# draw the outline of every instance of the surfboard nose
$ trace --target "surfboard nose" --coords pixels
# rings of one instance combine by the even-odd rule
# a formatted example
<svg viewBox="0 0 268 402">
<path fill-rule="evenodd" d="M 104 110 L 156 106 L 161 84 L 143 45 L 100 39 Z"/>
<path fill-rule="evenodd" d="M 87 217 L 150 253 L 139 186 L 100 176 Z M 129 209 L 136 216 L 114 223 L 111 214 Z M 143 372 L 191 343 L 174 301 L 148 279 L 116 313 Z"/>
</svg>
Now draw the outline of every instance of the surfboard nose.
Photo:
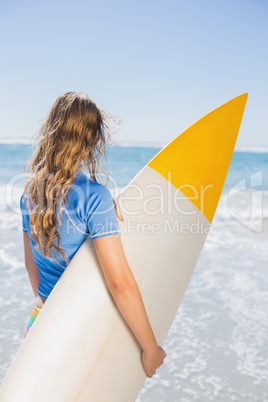
<svg viewBox="0 0 268 402">
<path fill-rule="evenodd" d="M 185 195 L 203 214 L 210 222 L 212 222 L 225 181 L 233 153 L 245 107 L 248 96 L 249 94 L 245 93 L 234 98 L 206 115 L 191 126 L 171 142 L 147 164 L 169 181 Z"/>
</svg>

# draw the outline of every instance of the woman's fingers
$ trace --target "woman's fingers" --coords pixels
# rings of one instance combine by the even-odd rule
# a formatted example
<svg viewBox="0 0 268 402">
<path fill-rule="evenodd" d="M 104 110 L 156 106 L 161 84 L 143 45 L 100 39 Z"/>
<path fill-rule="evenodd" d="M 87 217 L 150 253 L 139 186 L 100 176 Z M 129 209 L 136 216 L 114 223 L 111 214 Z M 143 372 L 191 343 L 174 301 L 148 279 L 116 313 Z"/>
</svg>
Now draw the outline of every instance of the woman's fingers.
<svg viewBox="0 0 268 402">
<path fill-rule="evenodd" d="M 156 370 L 163 364 L 164 360 L 167 355 L 165 351 L 159 346 L 152 352 L 149 352 L 143 351 L 142 359 L 144 368 L 146 375 L 150 378 L 154 375 L 156 374 Z"/>
</svg>

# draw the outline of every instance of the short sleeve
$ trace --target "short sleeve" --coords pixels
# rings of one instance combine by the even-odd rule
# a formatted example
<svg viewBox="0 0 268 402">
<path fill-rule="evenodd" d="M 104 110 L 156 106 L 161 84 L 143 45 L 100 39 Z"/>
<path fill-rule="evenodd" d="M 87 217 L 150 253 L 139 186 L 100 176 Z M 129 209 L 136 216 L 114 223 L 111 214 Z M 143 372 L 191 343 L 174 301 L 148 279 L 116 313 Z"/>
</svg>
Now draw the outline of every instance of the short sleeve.
<svg viewBox="0 0 268 402">
<path fill-rule="evenodd" d="M 109 189 L 99 183 L 93 183 L 94 190 L 91 194 L 91 196 L 86 206 L 86 223 L 92 239 L 117 234 L 121 234 L 119 227 L 113 200 Z"/>
<path fill-rule="evenodd" d="M 20 199 L 20 207 L 22 218 L 22 231 L 27 232 L 26 219 L 26 214 L 25 207 L 23 199 L 23 194 Z"/>
</svg>

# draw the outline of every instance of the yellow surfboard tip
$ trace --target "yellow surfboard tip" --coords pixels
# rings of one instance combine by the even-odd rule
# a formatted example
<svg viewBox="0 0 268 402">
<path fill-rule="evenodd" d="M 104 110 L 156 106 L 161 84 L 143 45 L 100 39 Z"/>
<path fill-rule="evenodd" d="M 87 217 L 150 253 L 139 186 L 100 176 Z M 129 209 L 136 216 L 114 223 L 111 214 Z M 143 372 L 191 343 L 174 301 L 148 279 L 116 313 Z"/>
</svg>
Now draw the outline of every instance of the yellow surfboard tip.
<svg viewBox="0 0 268 402">
<path fill-rule="evenodd" d="M 248 96 L 247 92 L 234 98 L 211 112 L 199 120 L 177 137 L 153 158 L 148 165 L 164 177 L 189 198 L 194 205 L 212 222 L 219 200 L 227 174 L 233 153 Z"/>
</svg>

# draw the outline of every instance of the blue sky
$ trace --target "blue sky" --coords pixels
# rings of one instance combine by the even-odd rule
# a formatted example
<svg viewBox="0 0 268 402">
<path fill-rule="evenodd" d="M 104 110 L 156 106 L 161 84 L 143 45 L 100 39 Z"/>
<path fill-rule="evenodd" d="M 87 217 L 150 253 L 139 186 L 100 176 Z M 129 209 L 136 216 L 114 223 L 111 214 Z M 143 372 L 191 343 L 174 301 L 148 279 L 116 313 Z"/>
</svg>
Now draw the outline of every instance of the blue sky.
<svg viewBox="0 0 268 402">
<path fill-rule="evenodd" d="M 175 0 L 97 1 L 11 1 L 0 2 L 1 59 L 0 138 L 30 138 L 36 132 L 57 96 L 70 90 L 87 93 L 105 110 L 122 118 L 121 128 L 114 137 L 115 141 L 150 141 L 167 143 L 204 115 L 239 94 L 249 92 L 249 97 L 236 146 L 268 146 L 268 82 L 267 78 L 268 64 L 268 2 L 264 0 L 186 1 Z"/>
</svg>

